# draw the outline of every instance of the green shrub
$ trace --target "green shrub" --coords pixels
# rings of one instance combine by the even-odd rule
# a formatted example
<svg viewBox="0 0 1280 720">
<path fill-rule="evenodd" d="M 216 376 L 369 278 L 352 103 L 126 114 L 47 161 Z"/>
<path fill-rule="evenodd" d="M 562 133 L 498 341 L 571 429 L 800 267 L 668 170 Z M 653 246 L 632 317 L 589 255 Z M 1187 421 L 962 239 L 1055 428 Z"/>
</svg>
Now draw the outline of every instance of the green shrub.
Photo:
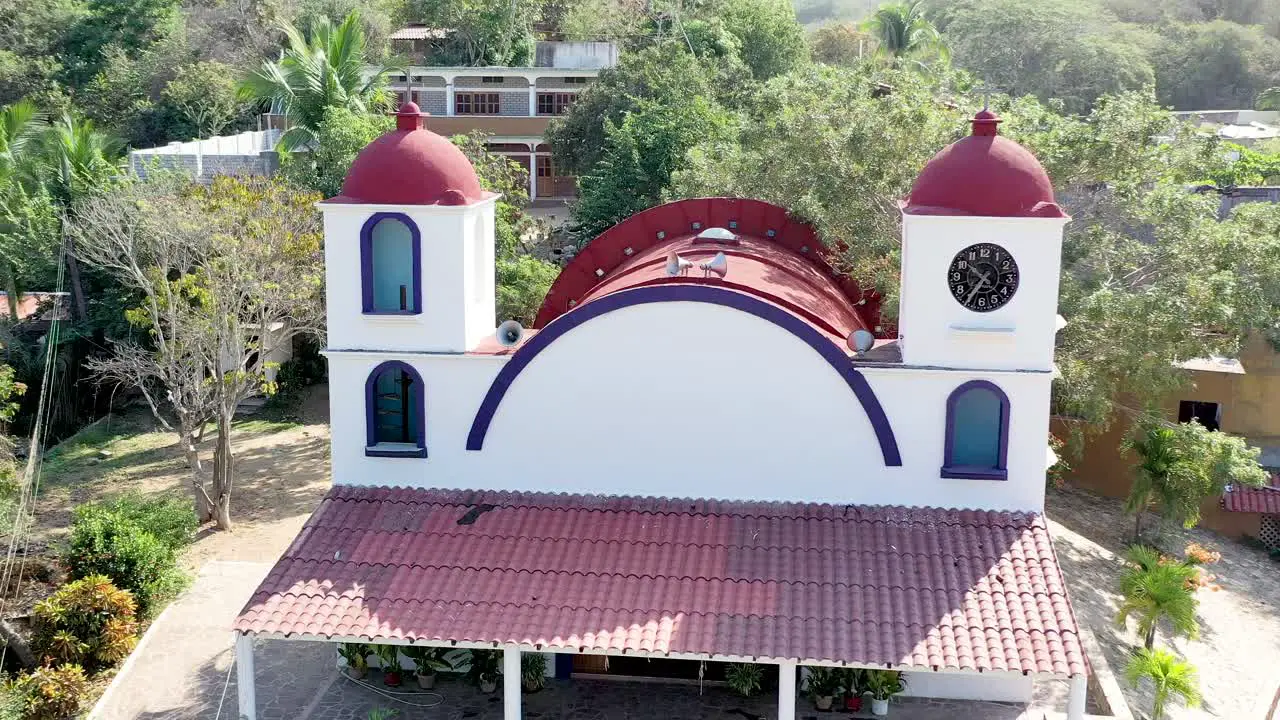
<svg viewBox="0 0 1280 720">
<path fill-rule="evenodd" d="M 78 508 L 69 541 L 61 559 L 72 580 L 101 574 L 107 577 L 117 586 L 133 593 L 142 614 L 150 614 L 155 608 L 158 600 L 174 593 L 182 584 L 184 577 L 177 567 L 177 551 L 191 541 L 197 523 L 190 504 L 177 500 L 142 500 L 135 498 L 124 498 L 106 503 L 91 503 Z"/>
<path fill-rule="evenodd" d="M 17 681 L 9 682 L 0 683 L 0 720 L 23 720 L 25 710 L 24 696 L 20 693 Z"/>
<path fill-rule="evenodd" d="M 27 720 L 65 720 L 75 715 L 80 709 L 88 688 L 88 682 L 83 668 L 75 664 L 65 664 L 55 667 L 41 667 L 18 678 L 13 686 L 23 710 L 22 719 Z"/>
<path fill-rule="evenodd" d="M 136 603 L 132 594 L 113 585 L 106 576 L 95 575 L 69 583 L 34 607 L 32 613 L 32 648 L 38 657 L 52 663 L 72 663 L 95 670 L 115 664 L 131 652 L 137 641 Z"/>
</svg>

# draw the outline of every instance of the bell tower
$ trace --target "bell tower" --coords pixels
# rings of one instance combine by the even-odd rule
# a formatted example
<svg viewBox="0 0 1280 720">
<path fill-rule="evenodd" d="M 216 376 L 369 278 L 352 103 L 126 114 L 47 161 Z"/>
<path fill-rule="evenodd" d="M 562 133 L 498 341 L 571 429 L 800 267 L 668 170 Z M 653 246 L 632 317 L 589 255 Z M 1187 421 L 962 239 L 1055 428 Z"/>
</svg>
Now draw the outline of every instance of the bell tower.
<svg viewBox="0 0 1280 720">
<path fill-rule="evenodd" d="M 998 134 L 999 117 L 985 109 L 972 120 L 973 133 L 942 150 L 922 170 L 903 209 L 902 283 L 899 328 L 904 363 L 945 368 L 1048 371 L 1052 370 L 1063 228 L 1070 219 L 1055 202 L 1052 185 L 1038 159 L 1016 142 Z"/>
<path fill-rule="evenodd" d="M 397 127 L 372 142 L 356 158 L 339 195 L 318 205 L 324 214 L 329 347 L 336 349 L 463 353 L 493 333 L 495 312 L 495 207 L 497 195 L 483 190 L 468 159 L 454 144 L 424 127 L 425 116 L 414 103 L 405 103 L 396 115 Z"/>
</svg>

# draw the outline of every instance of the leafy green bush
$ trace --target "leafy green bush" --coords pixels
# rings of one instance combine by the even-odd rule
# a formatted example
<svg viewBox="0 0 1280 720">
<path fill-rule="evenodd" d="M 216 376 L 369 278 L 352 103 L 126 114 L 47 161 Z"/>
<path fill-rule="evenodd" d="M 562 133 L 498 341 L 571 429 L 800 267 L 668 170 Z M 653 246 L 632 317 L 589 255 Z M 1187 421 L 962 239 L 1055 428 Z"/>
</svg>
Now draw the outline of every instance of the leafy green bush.
<svg viewBox="0 0 1280 720">
<path fill-rule="evenodd" d="M 18 678 L 13 686 L 21 707 L 23 720 L 64 720 L 73 716 L 79 711 L 88 688 L 88 682 L 83 668 L 75 664 L 64 664 L 56 667 L 41 667 Z"/>
<path fill-rule="evenodd" d="M 93 670 L 112 665 L 127 656 L 135 646 L 137 638 L 136 604 L 131 592 L 117 588 L 106 576 L 95 575 L 69 583 L 35 606 L 32 612 L 33 635 L 32 648 L 38 657 L 57 663 L 73 663 Z"/>
<path fill-rule="evenodd" d="M 146 500 L 128 497 L 105 503 L 92 503 L 78 507 L 69 542 L 61 559 L 72 580 L 103 574 L 117 586 L 133 593 L 141 612 L 149 615 L 159 599 L 170 595 L 181 586 L 184 577 L 177 567 L 177 551 L 192 540 L 196 526 L 196 519 L 190 504 L 176 499 Z"/>
</svg>

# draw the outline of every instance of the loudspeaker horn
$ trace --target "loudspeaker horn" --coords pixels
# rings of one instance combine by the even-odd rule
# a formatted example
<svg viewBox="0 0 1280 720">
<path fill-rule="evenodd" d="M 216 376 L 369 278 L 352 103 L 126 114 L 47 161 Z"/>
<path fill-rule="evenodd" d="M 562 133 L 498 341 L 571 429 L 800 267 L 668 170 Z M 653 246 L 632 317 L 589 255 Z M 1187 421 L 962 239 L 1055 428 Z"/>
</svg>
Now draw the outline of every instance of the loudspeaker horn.
<svg viewBox="0 0 1280 720">
<path fill-rule="evenodd" d="M 727 257 L 723 252 L 719 252 L 710 260 L 698 266 L 704 271 L 704 276 L 708 276 L 714 274 L 722 278 L 726 277 L 728 270 L 728 264 Z"/>
<path fill-rule="evenodd" d="M 496 337 L 500 344 L 506 347 L 512 347 L 518 344 L 522 338 L 524 333 L 524 329 L 520 323 L 514 320 L 508 320 L 499 325 L 496 331 Z"/>
<path fill-rule="evenodd" d="M 692 266 L 692 262 L 680 256 L 673 250 L 668 256 L 666 268 L 666 272 L 668 276 L 686 275 Z"/>
<path fill-rule="evenodd" d="M 848 347 L 858 353 L 863 353 L 871 349 L 874 344 L 875 338 L 871 332 L 863 329 L 854 330 L 848 337 L 847 342 Z"/>
</svg>

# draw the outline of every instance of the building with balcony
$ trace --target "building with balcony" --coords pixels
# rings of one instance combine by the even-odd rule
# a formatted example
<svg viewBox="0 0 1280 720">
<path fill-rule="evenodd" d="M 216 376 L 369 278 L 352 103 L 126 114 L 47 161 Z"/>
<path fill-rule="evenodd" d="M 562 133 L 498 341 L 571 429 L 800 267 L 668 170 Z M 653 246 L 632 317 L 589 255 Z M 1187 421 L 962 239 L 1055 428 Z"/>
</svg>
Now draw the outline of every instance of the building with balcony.
<svg viewBox="0 0 1280 720">
<path fill-rule="evenodd" d="M 580 92 L 594 82 L 600 70 L 617 64 L 617 46 L 608 42 L 539 42 L 535 49 L 535 67 L 439 67 L 414 65 L 388 76 L 388 87 L 397 94 L 400 104 L 411 101 L 431 116 L 427 123 L 433 132 L 447 136 L 480 132 L 487 134 L 489 149 L 520 164 L 528 174 L 528 191 L 531 200 L 574 196 L 577 179 L 559 169 L 544 136 L 552 119 L 568 111 Z M 439 32 L 420 33 L 430 28 L 405 28 L 392 36 L 393 42 L 409 43 L 399 49 L 421 59 L 425 43 L 435 39 Z M 407 37 L 423 35 L 421 39 Z"/>
</svg>

